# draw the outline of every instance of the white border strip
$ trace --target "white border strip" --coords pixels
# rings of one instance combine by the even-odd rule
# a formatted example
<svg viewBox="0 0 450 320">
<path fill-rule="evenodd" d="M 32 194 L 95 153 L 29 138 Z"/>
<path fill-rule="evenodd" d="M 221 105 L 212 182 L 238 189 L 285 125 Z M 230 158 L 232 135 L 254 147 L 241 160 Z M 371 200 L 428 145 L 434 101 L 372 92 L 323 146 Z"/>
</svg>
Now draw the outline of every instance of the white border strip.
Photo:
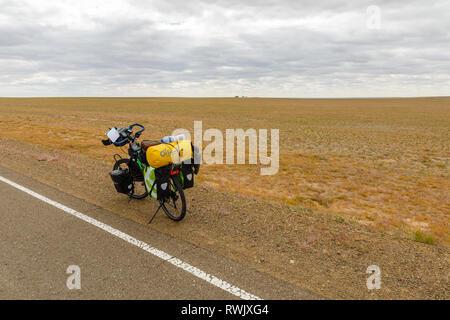
<svg viewBox="0 0 450 320">
<path fill-rule="evenodd" d="M 77 211 L 57 202 L 47 198 L 31 190 L 5 178 L 0 175 L 0 180 L 34 197 L 47 203 L 72 215 L 101 229 L 146 251 L 163 260 L 168 262 L 177 267 L 182 269 L 195 276 L 217 287 L 242 299 L 249 300 L 262 300 L 262 298 L 249 293 L 199 269 L 170 255 L 165 252 L 153 247 L 148 244 L 133 237 L 123 232 L 101 222 Z"/>
</svg>

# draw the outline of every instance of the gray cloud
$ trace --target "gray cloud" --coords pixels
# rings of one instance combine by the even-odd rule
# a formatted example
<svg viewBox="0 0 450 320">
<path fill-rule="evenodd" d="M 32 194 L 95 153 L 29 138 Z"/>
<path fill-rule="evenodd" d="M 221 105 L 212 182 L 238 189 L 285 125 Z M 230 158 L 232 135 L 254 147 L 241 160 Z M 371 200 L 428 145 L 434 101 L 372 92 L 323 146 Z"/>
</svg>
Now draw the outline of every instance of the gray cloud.
<svg viewBox="0 0 450 320">
<path fill-rule="evenodd" d="M 391 96 L 450 95 L 450 15 L 449 1 L 410 1 L 406 4 L 399 1 L 358 1 L 357 5 L 342 1 L 248 1 L 169 1 L 0 1 L 0 96 L 232 96 L 236 95 L 298 97 Z M 369 5 L 377 5 L 381 10 L 380 29 L 369 29 L 366 25 L 367 17 L 366 10 Z"/>
</svg>

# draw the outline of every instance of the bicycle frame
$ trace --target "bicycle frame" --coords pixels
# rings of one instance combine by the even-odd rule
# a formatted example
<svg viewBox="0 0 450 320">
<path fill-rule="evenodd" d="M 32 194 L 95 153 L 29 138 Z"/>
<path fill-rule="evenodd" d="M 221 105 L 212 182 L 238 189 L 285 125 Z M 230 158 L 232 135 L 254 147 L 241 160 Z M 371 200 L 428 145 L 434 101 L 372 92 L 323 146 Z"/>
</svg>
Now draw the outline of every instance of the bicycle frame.
<svg viewBox="0 0 450 320">
<path fill-rule="evenodd" d="M 156 179 L 155 172 L 155 168 L 149 165 L 142 163 L 139 158 L 139 155 L 142 154 L 142 150 L 139 150 L 134 158 L 134 159 L 138 165 L 141 172 L 144 178 L 144 182 L 146 189 L 148 195 L 153 199 L 157 200 Z M 176 169 L 176 165 L 172 165 L 173 167 L 170 173 L 173 176 L 177 176 L 181 183 L 183 183 L 183 178 L 178 169 Z M 174 171 L 174 167 L 176 170 Z M 131 149 L 131 144 L 130 147 Z"/>
</svg>

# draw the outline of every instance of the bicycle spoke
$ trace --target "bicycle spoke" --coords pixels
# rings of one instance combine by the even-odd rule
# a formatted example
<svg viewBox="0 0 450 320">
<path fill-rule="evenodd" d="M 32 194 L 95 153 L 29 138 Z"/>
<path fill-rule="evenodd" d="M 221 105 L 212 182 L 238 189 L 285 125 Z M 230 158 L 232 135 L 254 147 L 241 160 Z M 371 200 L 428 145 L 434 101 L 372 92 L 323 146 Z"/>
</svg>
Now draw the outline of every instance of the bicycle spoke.
<svg viewBox="0 0 450 320">
<path fill-rule="evenodd" d="M 183 191 L 179 182 L 176 177 L 170 177 L 172 179 L 169 184 L 170 194 L 164 202 L 163 208 L 166 213 L 172 220 L 179 221 L 183 219 L 185 214 L 185 207 L 186 205 Z"/>
<path fill-rule="evenodd" d="M 175 209 L 177 209 L 176 205 L 176 201 L 175 197 L 172 198 L 173 202 L 173 205 Z"/>
</svg>

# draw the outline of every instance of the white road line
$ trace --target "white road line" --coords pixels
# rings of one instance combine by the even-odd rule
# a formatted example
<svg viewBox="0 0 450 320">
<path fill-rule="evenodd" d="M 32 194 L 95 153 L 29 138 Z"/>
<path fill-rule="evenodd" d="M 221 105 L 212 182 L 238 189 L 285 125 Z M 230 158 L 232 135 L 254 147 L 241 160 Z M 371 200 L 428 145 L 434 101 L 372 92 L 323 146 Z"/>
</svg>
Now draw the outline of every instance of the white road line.
<svg viewBox="0 0 450 320">
<path fill-rule="evenodd" d="M 53 200 L 47 198 L 31 190 L 5 178 L 0 175 L 0 180 L 34 197 L 47 203 L 72 215 L 101 229 L 146 251 L 163 260 L 168 262 L 177 267 L 182 269 L 191 274 L 217 287 L 242 299 L 249 300 L 262 300 L 261 298 L 245 291 L 197 268 L 173 256 L 131 236 L 123 232 L 90 217 Z"/>
</svg>

